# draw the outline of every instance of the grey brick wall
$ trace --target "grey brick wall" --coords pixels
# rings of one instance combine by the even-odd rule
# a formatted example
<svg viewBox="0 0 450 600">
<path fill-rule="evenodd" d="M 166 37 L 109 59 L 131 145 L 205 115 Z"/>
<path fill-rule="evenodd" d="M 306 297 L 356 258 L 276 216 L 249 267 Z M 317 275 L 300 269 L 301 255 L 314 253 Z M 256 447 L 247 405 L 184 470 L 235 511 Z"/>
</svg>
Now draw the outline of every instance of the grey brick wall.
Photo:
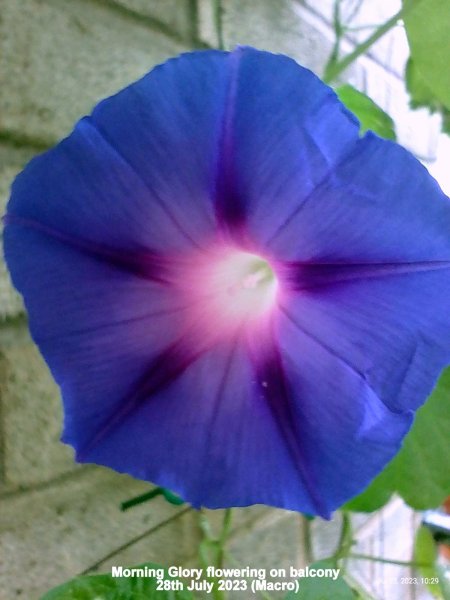
<svg viewBox="0 0 450 600">
<path fill-rule="evenodd" d="M 150 29 L 146 21 L 130 20 L 119 10 L 113 10 L 103 3 L 78 1 L 65 1 L 15 0 L 4 5 L 0 27 L 2 73 L 8 92 L 1 95 L 0 110 L 0 128 L 15 136 L 26 136 L 43 143 L 51 143 L 69 132 L 75 120 L 91 110 L 97 100 L 110 94 L 143 75 L 153 65 L 188 48 L 186 44 L 166 36 L 157 29 Z"/>
<path fill-rule="evenodd" d="M 193 550 L 198 533 L 194 515 L 158 499 L 123 515 L 118 509 L 119 502 L 147 489 L 148 485 L 114 473 L 106 469 L 75 466 L 71 450 L 60 443 L 61 413 L 58 390 L 28 334 L 21 301 L 10 285 L 4 264 L 0 263 L 0 598 L 36 599 L 46 590 L 98 562 L 103 569 L 112 564 L 138 563 L 147 560 L 170 563 L 194 562 Z M 68 133 L 75 122 L 100 99 L 144 74 L 154 65 L 182 51 L 218 43 L 213 23 L 212 0 L 0 0 L 0 210 L 3 214 L 11 181 L 27 160 Z M 289 54 L 320 74 L 333 44 L 330 0 L 301 2 L 296 0 L 224 0 L 224 36 L 228 49 L 237 44 L 247 44 Z M 393 38 L 380 44 L 350 69 L 345 78 L 368 92 L 395 117 L 400 139 L 421 157 L 431 161 L 435 149 L 438 123 L 423 113 L 409 112 L 401 76 L 402 64 L 391 64 L 392 45 L 403 43 Z M 298 517 L 288 513 L 258 507 L 237 511 L 237 523 L 245 526 L 232 534 L 232 550 L 241 562 L 273 566 L 300 562 Z M 149 533 L 136 543 L 129 543 L 144 531 Z M 126 546 L 109 559 L 107 555 L 122 546 Z M 419 126 L 425 124 L 424 134 L 417 135 Z M 345 41 L 344 50 L 351 48 L 351 40 Z"/>
</svg>

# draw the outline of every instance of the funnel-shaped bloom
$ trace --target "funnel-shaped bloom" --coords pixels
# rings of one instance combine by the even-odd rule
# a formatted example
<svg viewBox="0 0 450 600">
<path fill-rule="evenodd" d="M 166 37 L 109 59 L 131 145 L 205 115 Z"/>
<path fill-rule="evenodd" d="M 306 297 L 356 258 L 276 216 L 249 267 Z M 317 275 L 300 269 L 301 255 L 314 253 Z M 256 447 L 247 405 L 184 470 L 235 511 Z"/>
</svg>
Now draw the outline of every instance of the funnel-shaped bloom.
<svg viewBox="0 0 450 600">
<path fill-rule="evenodd" d="M 441 369 L 450 361 L 450 202 L 427 172 L 407 151 L 370 133 L 360 139 L 356 120 L 320 80 L 288 58 L 242 47 L 231 53 L 212 51 L 189 54 L 167 62 L 116 95 L 101 102 L 58 146 L 33 160 L 14 183 L 6 217 L 5 252 L 14 283 L 24 296 L 32 333 L 62 390 L 65 412 L 63 440 L 76 448 L 77 460 L 102 464 L 172 489 L 196 506 L 221 507 L 261 503 L 325 515 L 365 487 L 398 450 L 418 407 L 428 396 Z"/>
</svg>

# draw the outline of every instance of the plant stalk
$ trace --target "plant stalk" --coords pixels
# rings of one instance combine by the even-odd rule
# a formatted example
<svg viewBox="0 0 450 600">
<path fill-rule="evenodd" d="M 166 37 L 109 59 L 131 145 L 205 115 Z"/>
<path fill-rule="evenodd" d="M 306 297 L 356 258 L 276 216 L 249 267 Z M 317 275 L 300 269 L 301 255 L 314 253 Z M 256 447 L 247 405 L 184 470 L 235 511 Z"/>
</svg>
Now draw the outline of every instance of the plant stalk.
<svg viewBox="0 0 450 600">
<path fill-rule="evenodd" d="M 220 50 L 224 50 L 225 48 L 223 26 L 223 15 L 224 9 L 222 4 L 222 0 L 214 0 L 213 8 L 214 14 L 214 20 L 217 38 L 218 48 Z"/>
<path fill-rule="evenodd" d="M 381 557 L 374 556 L 356 553 L 351 553 L 347 555 L 349 559 L 364 560 L 386 564 L 416 568 L 430 568 L 433 566 L 430 564 L 423 563 L 419 563 L 412 561 L 405 561 L 392 559 L 388 559 Z"/>
<path fill-rule="evenodd" d="M 374 44 L 389 31 L 409 12 L 416 7 L 417 3 L 410 2 L 384 23 L 379 26 L 365 41 L 360 44 L 350 53 L 342 59 L 336 62 L 335 57 L 330 57 L 335 60 L 330 60 L 325 69 L 324 82 L 331 83 L 344 71 Z"/>
</svg>

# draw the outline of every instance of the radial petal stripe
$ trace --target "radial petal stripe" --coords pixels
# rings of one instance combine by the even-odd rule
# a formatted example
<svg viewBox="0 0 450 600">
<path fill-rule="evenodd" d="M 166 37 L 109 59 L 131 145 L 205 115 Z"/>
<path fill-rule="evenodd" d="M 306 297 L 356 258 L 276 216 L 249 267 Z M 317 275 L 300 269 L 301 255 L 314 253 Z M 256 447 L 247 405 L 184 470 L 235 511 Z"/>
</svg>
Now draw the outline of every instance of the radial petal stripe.
<svg viewBox="0 0 450 600">
<path fill-rule="evenodd" d="M 78 251 L 110 265 L 146 279 L 157 281 L 161 283 L 167 282 L 165 274 L 170 263 L 170 259 L 157 254 L 150 249 L 145 249 L 140 253 L 109 247 L 90 240 L 75 237 L 31 219 L 26 219 L 12 215 L 6 215 L 4 219 L 5 225 L 14 225 L 34 230 L 70 246 L 74 247 Z"/>
</svg>

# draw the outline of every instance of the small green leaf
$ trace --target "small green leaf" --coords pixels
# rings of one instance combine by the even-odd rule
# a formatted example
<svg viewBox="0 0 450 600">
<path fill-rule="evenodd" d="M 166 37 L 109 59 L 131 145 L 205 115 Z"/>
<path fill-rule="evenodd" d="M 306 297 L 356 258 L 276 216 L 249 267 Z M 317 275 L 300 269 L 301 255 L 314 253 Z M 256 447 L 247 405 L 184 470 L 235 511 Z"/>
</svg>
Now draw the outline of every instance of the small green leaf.
<svg viewBox="0 0 450 600">
<path fill-rule="evenodd" d="M 411 59 L 408 65 L 406 75 L 407 86 L 411 96 L 413 106 L 427 106 L 432 110 L 450 110 L 450 70 L 448 66 L 448 58 L 450 54 L 450 2 L 446 0 L 403 0 L 404 13 L 404 22 L 411 53 Z"/>
<path fill-rule="evenodd" d="M 433 596 L 442 600 L 443 596 L 441 586 L 437 582 L 439 579 L 439 573 L 435 565 L 437 554 L 437 550 L 435 542 L 431 533 L 428 528 L 424 526 L 420 526 L 416 534 L 414 550 L 414 556 L 415 562 L 419 565 L 418 569 L 422 577 L 426 579 L 428 588 Z"/>
<path fill-rule="evenodd" d="M 121 510 L 124 511 L 128 510 L 133 507 L 152 500 L 156 497 L 162 495 L 165 500 L 170 503 L 177 506 L 184 504 L 184 500 L 169 490 L 165 488 L 161 487 L 155 487 L 150 491 L 130 499 L 121 503 Z"/>
<path fill-rule="evenodd" d="M 53 589 L 44 595 L 40 600 L 193 600 L 192 593 L 181 590 L 179 581 L 169 577 L 163 567 L 150 563 L 131 568 L 134 569 L 154 569 L 163 574 L 161 578 L 141 576 L 125 577 L 114 577 L 108 574 L 81 576 Z M 166 586 L 173 586 L 170 590 L 159 589 L 158 584 L 160 580 L 168 582 Z"/>
<path fill-rule="evenodd" d="M 339 98 L 350 111 L 355 114 L 361 124 L 361 134 L 370 129 L 382 138 L 396 140 L 393 120 L 375 103 L 366 95 L 350 85 L 343 85 L 335 90 Z"/>
<path fill-rule="evenodd" d="M 450 492 L 450 454 L 448 450 L 448 440 L 450 436 L 450 412 L 449 408 L 450 392 L 450 368 L 445 370 L 432 394 L 423 407 L 419 409 L 412 429 L 406 437 L 402 448 L 398 454 L 364 492 L 343 506 L 347 510 L 370 512 L 379 508 L 387 502 L 392 493 L 397 492 L 409 506 L 417 510 L 423 510 L 439 506 Z"/>
<path fill-rule="evenodd" d="M 176 506 L 184 504 L 184 500 L 180 497 L 172 492 L 166 488 L 161 488 L 161 492 L 166 501 Z"/>
<path fill-rule="evenodd" d="M 305 577 L 298 580 L 300 588 L 298 593 L 294 592 L 290 592 L 286 595 L 285 600 L 331 600 L 355 600 L 355 596 L 352 590 L 340 575 L 335 579 L 328 577 Z M 310 565 L 308 569 L 336 569 L 335 563 L 325 560 Z"/>
</svg>

